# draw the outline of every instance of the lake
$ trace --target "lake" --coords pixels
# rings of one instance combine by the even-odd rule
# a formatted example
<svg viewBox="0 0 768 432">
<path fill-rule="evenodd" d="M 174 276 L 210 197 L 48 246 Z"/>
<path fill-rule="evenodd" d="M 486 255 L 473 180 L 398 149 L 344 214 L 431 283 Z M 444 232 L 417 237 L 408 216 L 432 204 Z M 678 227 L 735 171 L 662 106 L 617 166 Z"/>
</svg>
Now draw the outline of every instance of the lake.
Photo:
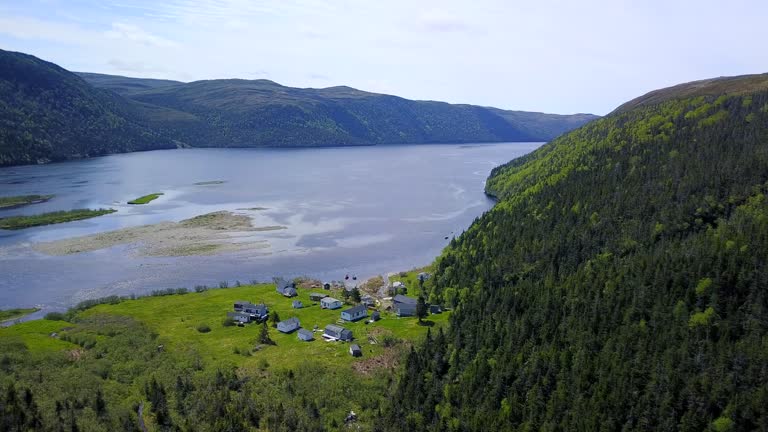
<svg viewBox="0 0 768 432">
<path fill-rule="evenodd" d="M 143 294 L 157 289 L 202 285 L 217 286 L 220 281 L 267 281 L 277 275 L 292 277 L 305 275 L 324 280 L 341 280 L 347 274 L 365 278 L 429 264 L 451 240 L 494 204 L 482 191 L 491 168 L 539 148 L 541 142 L 461 145 L 416 145 L 304 149 L 182 149 L 125 154 L 47 165 L 0 168 L 0 196 L 31 194 L 56 194 L 49 202 L 0 212 L 0 217 L 79 208 L 115 208 L 119 212 L 87 220 L 15 231 L 0 231 L 0 308 L 37 306 L 49 310 L 65 308 L 85 299 L 113 295 Z M 33 244 L 167 221 L 177 221 L 220 210 L 240 212 L 244 209 L 259 209 L 252 216 L 254 226 L 280 226 L 286 228 L 257 234 L 269 245 L 257 253 L 238 251 L 211 256 L 158 257 L 137 255 L 126 245 L 65 256 L 50 256 L 32 249 Z M 165 194 L 148 205 L 130 206 L 125 202 L 156 191 Z"/>
</svg>

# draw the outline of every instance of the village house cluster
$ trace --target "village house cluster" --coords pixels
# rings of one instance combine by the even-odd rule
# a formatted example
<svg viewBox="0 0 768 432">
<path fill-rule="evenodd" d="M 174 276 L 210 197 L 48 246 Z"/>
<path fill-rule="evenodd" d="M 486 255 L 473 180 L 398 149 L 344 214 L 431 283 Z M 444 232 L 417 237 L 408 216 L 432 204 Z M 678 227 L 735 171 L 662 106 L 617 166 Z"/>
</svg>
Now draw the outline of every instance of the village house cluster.
<svg viewBox="0 0 768 432">
<path fill-rule="evenodd" d="M 369 322 L 374 322 L 381 319 L 381 313 L 375 309 L 378 301 L 368 294 L 360 296 L 360 303 L 344 309 L 344 302 L 321 292 L 311 292 L 308 297 L 313 304 L 319 304 L 320 309 L 335 310 L 341 309 L 338 322 L 326 325 L 321 334 L 322 340 L 350 342 L 354 340 L 353 331 L 341 325 L 345 322 L 355 322 L 369 318 Z M 253 322 L 265 322 L 270 316 L 269 309 L 265 303 L 256 304 L 246 301 L 238 301 L 233 304 L 233 311 L 227 313 L 227 317 L 235 322 L 240 326 Z M 277 331 L 287 334 L 296 332 L 298 340 L 309 342 L 314 341 L 316 332 L 322 332 L 316 324 L 312 330 L 303 328 L 299 317 L 291 317 L 276 324 Z M 399 317 L 411 317 L 417 314 L 417 299 L 402 294 L 398 294 L 393 297 L 384 298 L 392 304 L 386 308 Z M 287 298 L 292 298 L 298 296 L 296 283 L 277 276 L 274 280 L 276 292 Z M 357 344 L 350 344 L 349 354 L 356 357 L 362 356 L 362 348 Z M 404 287 L 403 282 L 394 282 L 391 287 L 391 291 L 396 293 Z M 301 300 L 295 299 L 291 303 L 293 309 L 301 309 L 305 307 Z M 433 304 L 430 308 L 430 313 L 441 313 L 440 307 Z M 326 283 L 321 288 L 328 290 L 339 285 Z M 429 277 L 426 273 L 421 273 L 418 278 L 423 280 Z M 342 285 L 341 289 L 348 289 Z"/>
</svg>

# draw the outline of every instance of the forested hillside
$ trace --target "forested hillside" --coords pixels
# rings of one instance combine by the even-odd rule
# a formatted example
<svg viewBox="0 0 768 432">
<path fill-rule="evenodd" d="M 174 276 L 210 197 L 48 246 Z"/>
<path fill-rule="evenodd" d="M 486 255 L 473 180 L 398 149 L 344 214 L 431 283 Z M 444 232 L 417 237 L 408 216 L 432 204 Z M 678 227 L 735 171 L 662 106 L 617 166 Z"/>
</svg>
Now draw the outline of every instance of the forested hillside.
<svg viewBox="0 0 768 432">
<path fill-rule="evenodd" d="M 98 156 L 112 153 L 177 147 L 172 140 L 136 121 L 136 113 L 143 110 L 140 104 L 127 100 L 112 92 L 96 89 L 75 75 L 55 65 L 28 55 L 0 50 L 0 166 L 47 162 L 81 157 Z"/>
<path fill-rule="evenodd" d="M 447 248 L 436 263 L 436 275 L 427 285 L 432 301 L 457 306 L 448 331 L 410 353 L 386 423 L 391 430 L 632 430 L 735 431 L 768 430 L 768 174 L 768 75 L 696 83 L 652 94 L 627 105 L 608 116 L 561 137 L 529 155 L 494 170 L 486 189 L 501 201 Z"/>
<path fill-rule="evenodd" d="M 234 79 L 198 81 L 187 84 L 93 74 L 80 74 L 95 86 L 112 90 L 137 101 L 188 113 L 205 121 L 204 127 L 192 129 L 186 124 L 168 125 L 159 117 L 154 117 L 152 125 L 170 130 L 172 135 L 193 146 L 238 147 L 287 146 L 291 147 L 417 143 L 448 143 L 522 141 L 546 141 L 596 118 L 589 114 L 561 115 L 504 110 L 468 105 L 454 105 L 441 102 L 409 100 L 394 96 L 366 92 L 343 86 L 319 89 L 286 87 L 269 80 L 246 80 Z"/>
</svg>

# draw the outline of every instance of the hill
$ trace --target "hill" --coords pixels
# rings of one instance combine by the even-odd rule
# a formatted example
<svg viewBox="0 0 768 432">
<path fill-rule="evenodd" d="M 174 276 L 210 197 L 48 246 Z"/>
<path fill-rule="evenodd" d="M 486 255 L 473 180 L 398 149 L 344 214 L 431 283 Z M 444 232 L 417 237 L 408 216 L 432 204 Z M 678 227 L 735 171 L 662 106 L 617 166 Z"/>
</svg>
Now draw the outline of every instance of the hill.
<svg viewBox="0 0 768 432">
<path fill-rule="evenodd" d="M 392 430 L 699 430 L 736 431 L 768 429 L 768 344 L 768 87 L 764 76 L 745 76 L 692 83 L 655 92 L 620 107 L 612 114 L 558 138 L 529 155 L 493 170 L 486 189 L 500 202 L 451 243 L 435 263 L 435 274 L 425 286 L 431 300 L 457 306 L 448 329 L 410 353 L 385 423 Z"/>
<path fill-rule="evenodd" d="M 188 113 L 206 122 L 206 127 L 197 129 L 192 133 L 187 129 L 168 126 L 174 136 L 192 146 L 231 147 L 365 145 L 413 143 L 453 143 L 519 141 L 546 141 L 596 118 L 590 114 L 558 115 L 504 110 L 468 105 L 458 105 L 429 101 L 413 101 L 394 96 L 366 92 L 343 86 L 319 89 L 286 87 L 269 80 L 245 80 L 235 79 L 198 81 L 184 84 L 158 85 L 138 91 L 134 89 L 146 85 L 145 80 L 139 78 L 133 85 L 131 79 L 116 77 L 112 80 L 101 76 L 83 76 L 95 86 L 115 91 L 140 102 Z M 155 122 L 154 127 L 165 126 Z"/>
<path fill-rule="evenodd" d="M 108 89 L 125 96 L 138 92 L 151 89 L 173 85 L 183 84 L 182 82 L 170 80 L 143 78 L 132 78 L 128 77 L 84 72 L 76 72 L 74 73 L 95 87 Z"/>
<path fill-rule="evenodd" d="M 75 75 L 53 64 L 28 55 L 0 50 L 0 166 L 48 162 L 81 157 L 98 156 L 112 153 L 177 147 L 172 140 L 136 121 L 136 113 L 143 110 L 139 104 L 128 100 L 112 92 L 96 89 Z"/>
</svg>

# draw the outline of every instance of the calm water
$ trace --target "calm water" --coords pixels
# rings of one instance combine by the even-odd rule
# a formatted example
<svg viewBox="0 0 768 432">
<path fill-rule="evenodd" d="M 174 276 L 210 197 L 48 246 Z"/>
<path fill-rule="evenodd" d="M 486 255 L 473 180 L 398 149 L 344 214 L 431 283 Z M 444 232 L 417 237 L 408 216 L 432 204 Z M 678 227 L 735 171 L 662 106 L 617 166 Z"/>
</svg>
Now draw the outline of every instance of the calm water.
<svg viewBox="0 0 768 432">
<path fill-rule="evenodd" d="M 112 207 L 119 212 L 89 220 L 17 231 L 0 231 L 0 307 L 37 306 L 49 309 L 63 308 L 84 299 L 115 294 L 140 294 L 159 288 L 192 287 L 199 284 L 216 285 L 221 281 L 269 280 L 274 275 L 296 276 L 307 275 L 330 281 L 351 273 L 361 278 L 429 264 L 448 242 L 445 238 L 459 234 L 493 204 L 483 193 L 484 181 L 493 167 L 536 149 L 540 143 L 513 143 L 505 144 L 392 146 L 318 149 L 204 149 L 159 151 L 129 154 L 41 166 L 26 166 L 0 169 L 0 196 L 28 194 L 56 194 L 50 202 L 1 212 L 0 216 L 82 208 Z M 213 256 L 181 257 L 137 257 L 120 247 L 61 257 L 43 255 L 32 250 L 29 244 L 165 221 L 177 221 L 208 212 L 265 206 L 254 218 L 255 226 L 284 225 L 287 230 L 260 233 L 272 245 L 259 253 L 239 252 Z M 123 203 L 138 196 L 161 191 L 166 195 L 146 206 L 129 206 Z M 223 180 L 225 184 L 201 186 L 194 183 Z"/>
</svg>

